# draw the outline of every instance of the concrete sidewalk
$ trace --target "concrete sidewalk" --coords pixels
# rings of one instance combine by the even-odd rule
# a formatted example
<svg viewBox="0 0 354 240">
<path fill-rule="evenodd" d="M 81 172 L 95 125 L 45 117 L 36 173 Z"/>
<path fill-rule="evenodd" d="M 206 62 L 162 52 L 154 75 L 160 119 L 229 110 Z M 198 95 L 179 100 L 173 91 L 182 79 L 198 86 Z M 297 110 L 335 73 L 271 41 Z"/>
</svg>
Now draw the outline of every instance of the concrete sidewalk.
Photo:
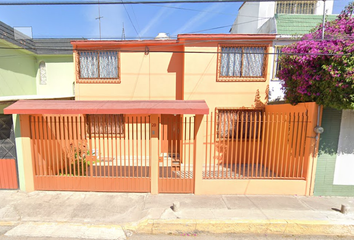
<svg viewBox="0 0 354 240">
<path fill-rule="evenodd" d="M 98 239 L 124 239 L 135 233 L 164 234 L 198 233 L 202 232 L 217 233 L 248 233 L 271 234 L 336 235 L 354 236 L 354 198 L 332 197 L 273 196 L 251 196 L 217 195 L 204 196 L 163 194 L 159 195 L 124 193 L 43 192 L 26 193 L 18 191 L 0 190 L 0 224 L 5 230 L 1 233 L 7 236 L 48 237 Z M 343 214 L 338 211 L 343 204 L 351 208 L 348 214 Z M 171 207 L 174 202 L 180 202 L 180 210 L 176 212 L 172 211 Z"/>
</svg>

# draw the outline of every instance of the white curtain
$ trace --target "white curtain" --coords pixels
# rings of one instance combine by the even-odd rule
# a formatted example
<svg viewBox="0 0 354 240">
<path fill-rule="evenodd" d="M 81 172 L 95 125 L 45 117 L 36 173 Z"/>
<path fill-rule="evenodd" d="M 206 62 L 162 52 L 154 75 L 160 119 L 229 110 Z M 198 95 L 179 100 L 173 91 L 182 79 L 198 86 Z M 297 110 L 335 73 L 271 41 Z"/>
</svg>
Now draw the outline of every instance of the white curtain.
<svg viewBox="0 0 354 240">
<path fill-rule="evenodd" d="M 80 52 L 80 78 L 98 78 L 98 53 L 96 52 Z"/>
<path fill-rule="evenodd" d="M 263 67 L 264 59 L 265 48 L 263 47 L 245 47 L 244 50 L 243 64 L 242 75 L 246 77 L 249 76 L 255 77 L 259 77 L 263 76 L 263 71 L 264 71 Z"/>
<path fill-rule="evenodd" d="M 109 51 L 105 52 L 100 52 L 99 56 L 100 66 L 100 78 L 118 78 L 118 61 L 117 52 Z"/>
<path fill-rule="evenodd" d="M 241 76 L 241 65 L 242 49 L 239 47 L 222 47 L 221 60 L 221 64 L 220 75 L 223 76 Z"/>
</svg>

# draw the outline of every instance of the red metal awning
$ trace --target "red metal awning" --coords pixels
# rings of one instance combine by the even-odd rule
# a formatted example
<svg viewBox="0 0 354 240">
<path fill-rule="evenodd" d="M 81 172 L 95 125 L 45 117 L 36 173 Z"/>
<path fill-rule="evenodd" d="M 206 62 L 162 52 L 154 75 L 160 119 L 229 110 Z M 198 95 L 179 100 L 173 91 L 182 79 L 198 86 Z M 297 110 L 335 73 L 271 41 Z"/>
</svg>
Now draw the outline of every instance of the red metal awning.
<svg viewBox="0 0 354 240">
<path fill-rule="evenodd" d="M 65 100 L 20 100 L 4 109 L 4 114 L 209 114 L 209 108 L 204 100 L 192 100 L 188 101 L 182 100 L 152 100 L 130 101 L 87 101 Z"/>
</svg>

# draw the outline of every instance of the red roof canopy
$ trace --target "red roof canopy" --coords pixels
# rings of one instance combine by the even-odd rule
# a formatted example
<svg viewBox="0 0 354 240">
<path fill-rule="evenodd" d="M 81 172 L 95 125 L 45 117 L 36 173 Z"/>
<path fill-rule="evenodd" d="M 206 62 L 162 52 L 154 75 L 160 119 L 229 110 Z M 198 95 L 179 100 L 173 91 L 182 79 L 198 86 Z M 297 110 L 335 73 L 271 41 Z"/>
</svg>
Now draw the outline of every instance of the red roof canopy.
<svg viewBox="0 0 354 240">
<path fill-rule="evenodd" d="M 4 109 L 4 114 L 209 114 L 209 108 L 204 100 L 193 100 L 189 101 L 181 100 L 153 100 L 131 101 L 87 101 L 65 100 L 20 100 Z"/>
</svg>

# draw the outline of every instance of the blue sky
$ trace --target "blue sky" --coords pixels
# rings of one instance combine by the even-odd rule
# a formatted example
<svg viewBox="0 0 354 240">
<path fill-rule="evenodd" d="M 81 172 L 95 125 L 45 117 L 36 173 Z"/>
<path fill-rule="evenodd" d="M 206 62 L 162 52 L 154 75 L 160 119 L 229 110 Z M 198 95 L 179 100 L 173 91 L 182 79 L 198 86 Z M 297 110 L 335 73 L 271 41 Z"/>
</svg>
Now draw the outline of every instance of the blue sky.
<svg viewBox="0 0 354 240">
<path fill-rule="evenodd" d="M 110 39 L 111 38 L 120 39 L 122 35 L 122 28 L 124 23 L 126 38 L 153 38 L 160 32 L 166 32 L 173 38 L 179 33 L 227 33 L 234 21 L 241 3 L 204 3 L 201 4 L 128 5 L 107 5 L 101 5 L 100 8 L 102 18 L 101 23 L 102 38 Z M 1 21 L 13 27 L 32 27 L 33 38 L 57 38 L 61 37 L 76 38 L 99 38 L 99 28 L 98 20 L 94 19 L 98 16 L 98 5 L 65 5 L 61 6 L 0 6 L 0 21 Z M 335 0 L 333 13 L 339 13 L 350 0 Z M 218 28 L 213 30 L 203 31 L 212 28 Z M 139 34 L 136 33 L 135 28 Z"/>
</svg>

